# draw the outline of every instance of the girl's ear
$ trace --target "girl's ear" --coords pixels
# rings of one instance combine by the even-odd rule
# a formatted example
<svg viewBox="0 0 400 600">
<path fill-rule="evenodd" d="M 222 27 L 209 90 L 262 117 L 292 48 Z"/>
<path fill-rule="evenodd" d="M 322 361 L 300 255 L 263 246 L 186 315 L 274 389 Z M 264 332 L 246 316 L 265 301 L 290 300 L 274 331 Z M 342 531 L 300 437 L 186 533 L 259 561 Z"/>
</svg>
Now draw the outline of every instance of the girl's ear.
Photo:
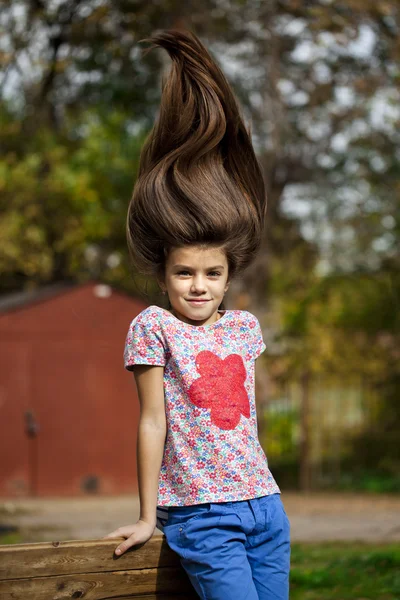
<svg viewBox="0 0 400 600">
<path fill-rule="evenodd" d="M 226 284 L 224 289 L 224 293 L 226 293 L 229 287 L 230 283 L 229 279 Z"/>
<path fill-rule="evenodd" d="M 161 280 L 157 278 L 157 282 L 159 286 L 162 293 L 163 294 L 167 293 L 166 292 L 166 288 L 165 283 Z"/>
</svg>

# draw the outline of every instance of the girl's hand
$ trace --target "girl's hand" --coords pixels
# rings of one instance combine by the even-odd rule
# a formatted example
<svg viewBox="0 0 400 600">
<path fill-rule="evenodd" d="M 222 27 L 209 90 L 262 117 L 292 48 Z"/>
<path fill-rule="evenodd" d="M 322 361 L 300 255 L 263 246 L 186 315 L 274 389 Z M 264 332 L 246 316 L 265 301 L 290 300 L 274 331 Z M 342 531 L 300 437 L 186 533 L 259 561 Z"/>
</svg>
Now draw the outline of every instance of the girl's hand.
<svg viewBox="0 0 400 600">
<path fill-rule="evenodd" d="M 139 519 L 136 524 L 120 527 L 107 535 L 102 539 L 124 537 L 125 541 L 120 544 L 114 551 L 117 556 L 121 555 L 131 547 L 135 545 L 147 542 L 152 536 L 156 526 Z"/>
</svg>

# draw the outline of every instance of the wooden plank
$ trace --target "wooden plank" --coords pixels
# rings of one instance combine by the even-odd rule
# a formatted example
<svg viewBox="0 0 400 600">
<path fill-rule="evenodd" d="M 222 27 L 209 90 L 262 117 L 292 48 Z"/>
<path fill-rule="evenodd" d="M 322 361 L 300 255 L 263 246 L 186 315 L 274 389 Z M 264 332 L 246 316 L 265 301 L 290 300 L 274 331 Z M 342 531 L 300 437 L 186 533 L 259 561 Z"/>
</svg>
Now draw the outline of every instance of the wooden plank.
<svg viewBox="0 0 400 600">
<path fill-rule="evenodd" d="M 113 597 L 112 599 L 103 599 L 106 600 L 181 600 L 185 599 L 192 600 L 198 600 L 199 598 L 197 594 L 192 595 L 188 595 L 188 592 L 183 591 L 182 593 L 166 594 L 160 593 L 162 594 L 138 595 L 133 595 Z"/>
<path fill-rule="evenodd" d="M 122 596 L 114 597 L 111 599 L 103 599 L 106 600 L 181 600 L 185 599 L 192 600 L 198 600 L 199 596 L 193 592 L 195 595 L 188 595 L 188 592 L 184 592 L 180 593 L 177 592 L 172 595 L 168 594 L 157 594 L 134 596 L 131 595 L 127 596 Z"/>
<path fill-rule="evenodd" d="M 177 596 L 184 597 L 188 600 L 198 599 L 183 569 L 165 567 L 156 569 L 145 569 L 99 573 L 93 573 L 29 578 L 0 581 L 0 599 L 5 600 L 63 600 L 70 599 L 101 600 L 121 598 L 139 598 L 145 595 L 169 594 L 173 598 Z"/>
<path fill-rule="evenodd" d="M 37 576 L 47 576 L 124 570 L 163 567 L 180 567 L 179 557 L 170 550 L 163 536 L 155 536 L 144 545 L 135 547 L 119 557 L 114 556 L 114 551 L 118 544 L 118 539 L 106 540 L 85 540 L 20 544 L 0 546 L 0 581 L 6 579 L 14 579 Z"/>
</svg>

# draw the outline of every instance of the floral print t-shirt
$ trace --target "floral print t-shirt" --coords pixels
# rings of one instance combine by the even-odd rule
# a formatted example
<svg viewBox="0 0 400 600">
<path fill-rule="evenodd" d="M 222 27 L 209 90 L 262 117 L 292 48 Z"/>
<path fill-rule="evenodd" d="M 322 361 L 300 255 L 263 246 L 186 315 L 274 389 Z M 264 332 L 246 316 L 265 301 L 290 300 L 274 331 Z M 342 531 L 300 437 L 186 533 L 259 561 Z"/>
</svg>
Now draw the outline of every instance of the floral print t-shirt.
<svg viewBox="0 0 400 600">
<path fill-rule="evenodd" d="M 244 500 L 281 492 L 268 468 L 267 459 L 258 439 L 255 398 L 255 383 L 254 374 L 255 360 L 265 348 L 258 320 L 250 312 L 239 310 L 222 311 L 218 320 L 211 324 L 199 326 L 182 322 L 168 311 L 156 306 L 149 306 L 132 321 L 127 335 L 124 356 L 125 369 L 131 370 L 134 364 L 143 364 L 164 366 L 164 384 L 167 433 L 159 481 L 157 506 L 176 506 Z"/>
</svg>

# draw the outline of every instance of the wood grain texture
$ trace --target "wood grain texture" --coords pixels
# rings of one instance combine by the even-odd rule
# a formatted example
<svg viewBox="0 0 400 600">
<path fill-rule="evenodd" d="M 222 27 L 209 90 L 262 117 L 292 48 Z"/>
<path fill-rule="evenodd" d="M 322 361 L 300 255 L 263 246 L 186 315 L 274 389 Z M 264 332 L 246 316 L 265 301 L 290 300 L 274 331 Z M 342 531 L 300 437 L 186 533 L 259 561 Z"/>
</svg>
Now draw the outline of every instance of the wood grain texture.
<svg viewBox="0 0 400 600">
<path fill-rule="evenodd" d="M 35 576 L 47 576 L 64 574 L 114 571 L 120 570 L 163 567 L 180 565 L 179 557 L 170 550 L 163 536 L 155 536 L 144 545 L 135 547 L 119 557 L 114 556 L 114 551 L 118 544 L 118 539 L 106 540 L 96 540 L 49 542 L 0 546 L 0 580 L 10 578 L 19 578 Z"/>
<path fill-rule="evenodd" d="M 97 540 L 7 545 L 0 547 L 0 600 L 25 600 L 29 598 L 36 600 L 60 600 L 81 598 L 87 600 L 126 600 L 130 598 L 149 600 L 155 599 L 162 600 L 194 600 L 198 598 L 180 564 L 179 557 L 168 548 L 164 537 L 156 536 L 143 545 L 132 549 L 120 557 L 115 557 L 114 550 L 119 540 Z"/>
<path fill-rule="evenodd" d="M 192 590 L 189 594 L 186 590 L 181 592 L 177 592 L 173 594 L 166 594 L 162 593 L 158 594 L 134 595 L 122 596 L 114 597 L 110 600 L 157 600 L 181 600 L 185 599 L 192 600 L 199 600 L 199 597 L 195 594 L 194 596 Z"/>
<path fill-rule="evenodd" d="M 185 574 L 181 569 L 167 568 L 145 569 L 100 573 L 102 572 L 74 575 L 66 575 L 46 577 L 36 577 L 12 580 L 5 580 L 0 582 L 0 599 L 5 600 L 15 600 L 31 598 L 35 600 L 61 600 L 79 598 L 87 600 L 97 600 L 127 595 L 134 596 L 162 592 L 172 593 L 176 592 L 191 591 L 190 585 Z"/>
</svg>

